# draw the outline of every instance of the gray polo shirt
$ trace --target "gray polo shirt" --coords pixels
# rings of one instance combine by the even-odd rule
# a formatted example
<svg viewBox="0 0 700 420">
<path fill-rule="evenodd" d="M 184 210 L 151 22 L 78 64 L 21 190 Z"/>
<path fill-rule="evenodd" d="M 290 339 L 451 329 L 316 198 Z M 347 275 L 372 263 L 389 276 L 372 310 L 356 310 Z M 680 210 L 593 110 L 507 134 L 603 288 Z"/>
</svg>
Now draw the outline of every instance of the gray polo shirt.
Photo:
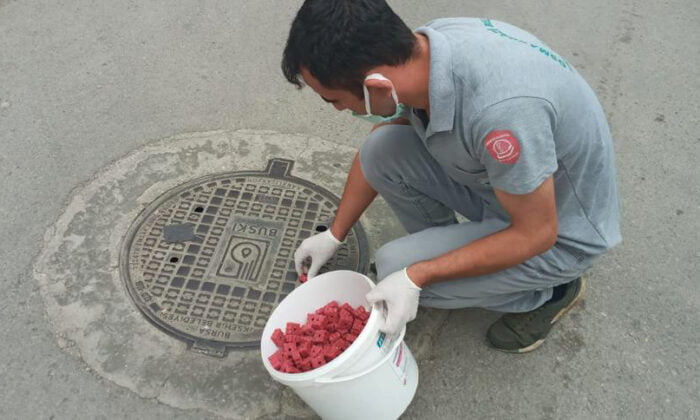
<svg viewBox="0 0 700 420">
<path fill-rule="evenodd" d="M 408 118 L 429 151 L 453 179 L 475 191 L 492 211 L 505 218 L 509 217 L 496 199 L 494 187 L 513 194 L 529 194 L 550 176 L 554 178 L 559 227 L 558 244 L 591 255 L 601 254 L 621 241 L 619 226 L 619 206 L 612 139 L 603 110 L 593 91 L 573 67 L 534 36 L 512 25 L 487 19 L 451 18 L 435 20 L 416 31 L 429 37 L 431 53 L 430 82 L 430 119 L 422 110 L 412 109 Z"/>
</svg>

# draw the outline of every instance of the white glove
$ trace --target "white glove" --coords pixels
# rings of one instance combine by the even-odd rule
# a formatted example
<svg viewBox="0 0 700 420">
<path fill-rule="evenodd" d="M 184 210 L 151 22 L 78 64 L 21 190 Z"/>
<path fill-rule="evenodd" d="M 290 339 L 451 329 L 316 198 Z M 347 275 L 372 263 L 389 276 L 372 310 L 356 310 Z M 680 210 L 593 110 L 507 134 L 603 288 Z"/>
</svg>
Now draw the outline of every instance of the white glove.
<svg viewBox="0 0 700 420">
<path fill-rule="evenodd" d="M 317 275 L 321 267 L 332 258 L 342 243 L 332 235 L 330 228 L 328 230 L 310 237 L 304 240 L 295 252 L 294 257 L 296 270 L 299 275 L 303 274 L 303 263 L 307 258 L 311 258 L 311 264 L 307 274 L 307 280 L 310 280 Z"/>
<path fill-rule="evenodd" d="M 372 304 L 381 301 L 386 303 L 388 312 L 386 320 L 383 326 L 379 329 L 390 335 L 394 335 L 400 332 L 407 322 L 414 320 L 416 316 L 419 302 L 419 296 L 422 289 L 414 284 L 412 280 L 408 277 L 406 267 L 404 269 L 393 273 L 385 278 L 374 288 L 366 295 L 366 299 Z"/>
</svg>

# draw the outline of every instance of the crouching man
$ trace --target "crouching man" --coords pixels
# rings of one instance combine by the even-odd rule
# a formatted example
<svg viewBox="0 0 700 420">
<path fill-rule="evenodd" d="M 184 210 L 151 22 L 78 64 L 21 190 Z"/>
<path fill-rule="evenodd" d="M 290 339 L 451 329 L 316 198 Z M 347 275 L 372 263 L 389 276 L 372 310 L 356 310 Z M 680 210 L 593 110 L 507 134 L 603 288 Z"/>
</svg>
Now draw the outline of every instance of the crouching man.
<svg viewBox="0 0 700 420">
<path fill-rule="evenodd" d="M 367 297 L 371 302 L 385 301 L 389 310 L 384 331 L 394 334 L 415 317 L 418 305 L 445 309 L 479 307 L 506 313 L 488 329 L 487 340 L 498 350 L 527 353 L 541 345 L 554 323 L 582 297 L 585 287 L 581 274 L 601 255 L 621 241 L 613 146 L 604 112 L 590 87 L 570 64 L 533 35 L 508 24 L 487 19 L 453 18 L 435 20 L 412 32 L 383 0 L 306 0 L 292 24 L 283 59 L 283 71 L 290 83 L 308 86 L 339 111 L 346 110 L 375 124 L 352 164 L 339 208 L 330 230 L 304 240 L 295 253 L 296 270 L 313 278 L 339 247 L 349 230 L 379 193 L 385 199 L 409 234 L 382 247 L 376 254 L 378 285 Z M 470 221 L 458 224 L 455 211 Z"/>
</svg>

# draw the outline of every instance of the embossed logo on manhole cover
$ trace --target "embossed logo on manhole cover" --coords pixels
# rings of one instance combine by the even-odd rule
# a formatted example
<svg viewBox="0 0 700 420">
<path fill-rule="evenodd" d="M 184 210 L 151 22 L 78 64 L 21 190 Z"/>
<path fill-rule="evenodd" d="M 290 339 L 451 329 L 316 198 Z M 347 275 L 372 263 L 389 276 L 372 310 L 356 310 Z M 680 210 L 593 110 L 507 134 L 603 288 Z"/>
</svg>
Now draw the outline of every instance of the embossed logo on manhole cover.
<svg viewBox="0 0 700 420">
<path fill-rule="evenodd" d="M 278 255 L 279 247 L 284 229 L 284 223 L 280 222 L 268 221 L 247 217 L 233 217 L 233 233 L 223 254 L 218 265 L 217 275 L 247 282 L 255 282 L 269 277 L 271 270 L 271 265 L 265 264 L 268 254 Z M 285 249 L 285 257 L 289 255 Z"/>
<path fill-rule="evenodd" d="M 279 302 L 299 284 L 294 268 L 293 253 L 302 240 L 318 232 L 327 229 L 340 200 L 327 190 L 302 179 L 291 176 L 293 161 L 282 159 L 272 159 L 264 172 L 249 171 L 215 175 L 193 181 L 167 192 L 144 210 L 129 228 L 121 253 L 120 267 L 123 280 L 131 298 L 148 319 L 167 332 L 192 344 L 193 349 L 214 355 L 224 355 L 227 348 L 256 346 L 268 317 Z M 345 269 L 366 273 L 368 244 L 359 222 L 351 231 L 336 255 L 321 271 Z"/>
</svg>

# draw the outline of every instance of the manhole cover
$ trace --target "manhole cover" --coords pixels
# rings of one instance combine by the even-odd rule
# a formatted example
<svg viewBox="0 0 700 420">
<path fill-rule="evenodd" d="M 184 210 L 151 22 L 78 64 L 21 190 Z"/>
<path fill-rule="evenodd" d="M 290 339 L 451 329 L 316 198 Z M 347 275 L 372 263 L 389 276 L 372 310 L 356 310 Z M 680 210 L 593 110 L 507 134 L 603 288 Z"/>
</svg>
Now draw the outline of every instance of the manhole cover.
<svg viewBox="0 0 700 420">
<path fill-rule="evenodd" d="M 303 239 L 328 228 L 340 200 L 327 190 L 290 174 L 294 161 L 272 158 L 264 172 L 245 171 L 211 176 L 190 182 L 166 193 L 145 209 L 137 218 L 128 231 L 121 253 L 120 263 L 121 273 L 130 296 L 142 312 L 157 326 L 192 345 L 192 349 L 209 354 L 223 356 L 228 348 L 256 346 L 268 317 L 279 302 L 299 284 L 294 267 L 293 253 Z M 364 233 L 358 222 L 336 255 L 321 271 L 345 269 L 366 273 L 368 244 Z"/>
</svg>

